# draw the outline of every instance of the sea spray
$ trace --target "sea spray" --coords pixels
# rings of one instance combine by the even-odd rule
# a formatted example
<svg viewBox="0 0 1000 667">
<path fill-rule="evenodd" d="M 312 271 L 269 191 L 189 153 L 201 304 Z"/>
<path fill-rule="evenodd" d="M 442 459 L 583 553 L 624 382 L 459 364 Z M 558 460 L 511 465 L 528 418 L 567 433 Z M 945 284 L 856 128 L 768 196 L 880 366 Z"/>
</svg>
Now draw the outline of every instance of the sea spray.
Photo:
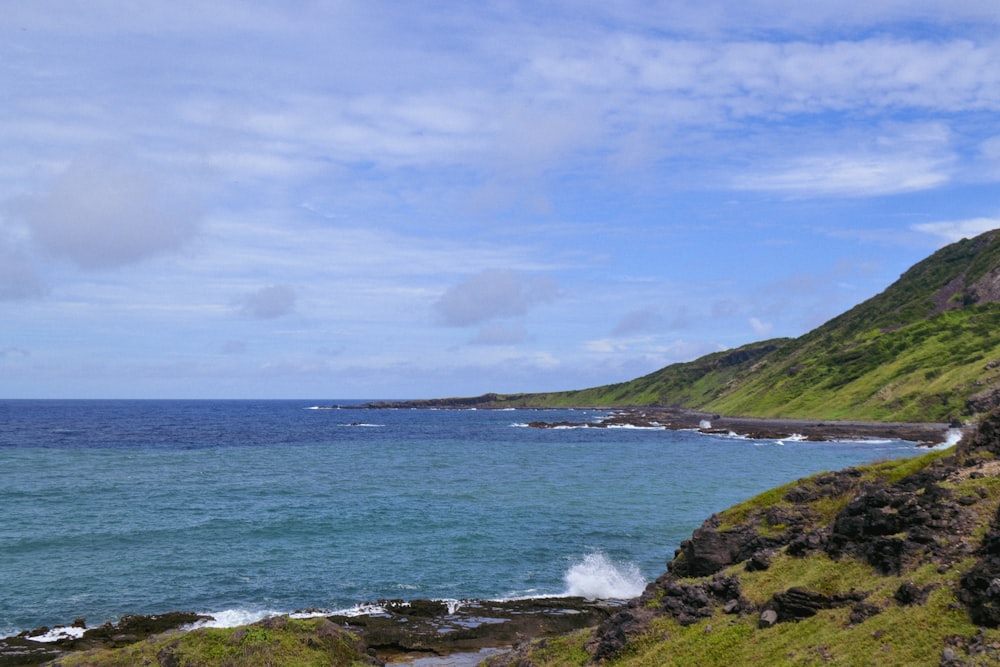
<svg viewBox="0 0 1000 667">
<path fill-rule="evenodd" d="M 636 597 L 642 593 L 646 584 L 638 566 L 632 563 L 615 563 L 602 553 L 586 554 L 582 562 L 573 565 L 564 576 L 567 596 L 577 596 L 592 599 L 628 599 Z"/>
<path fill-rule="evenodd" d="M 947 449 L 959 443 L 963 436 L 962 430 L 957 428 L 950 428 L 945 433 L 945 440 L 932 448 L 934 449 Z"/>
</svg>

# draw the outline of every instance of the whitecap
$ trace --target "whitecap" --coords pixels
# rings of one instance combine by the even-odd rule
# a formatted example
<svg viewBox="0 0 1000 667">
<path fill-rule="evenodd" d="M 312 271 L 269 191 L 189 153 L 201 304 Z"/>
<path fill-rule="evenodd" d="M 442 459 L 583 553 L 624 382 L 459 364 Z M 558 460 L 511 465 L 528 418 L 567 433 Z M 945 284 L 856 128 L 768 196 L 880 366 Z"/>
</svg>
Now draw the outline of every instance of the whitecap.
<svg viewBox="0 0 1000 667">
<path fill-rule="evenodd" d="M 585 555 L 582 561 L 571 566 L 564 576 L 566 587 L 565 596 L 584 597 L 590 599 L 631 599 L 641 594 L 645 588 L 646 582 L 637 565 L 633 563 L 616 563 L 602 553 L 598 552 Z"/>
<path fill-rule="evenodd" d="M 195 622 L 184 627 L 185 630 L 200 628 L 230 628 L 250 624 L 270 617 L 284 615 L 282 611 L 272 610 L 230 609 L 216 612 L 204 612 L 198 615 L 210 617 L 208 619 Z"/>
<path fill-rule="evenodd" d="M 946 431 L 944 441 L 932 447 L 923 447 L 920 449 L 941 450 L 947 449 L 954 446 L 960 442 L 963 436 L 963 434 L 961 430 L 957 428 L 951 428 Z"/>
<path fill-rule="evenodd" d="M 35 642 L 48 643 L 57 641 L 63 639 L 77 639 L 81 638 L 86 630 L 86 628 L 73 626 L 69 627 L 61 626 L 56 626 L 45 633 L 37 635 L 28 636 L 27 639 Z"/>
</svg>

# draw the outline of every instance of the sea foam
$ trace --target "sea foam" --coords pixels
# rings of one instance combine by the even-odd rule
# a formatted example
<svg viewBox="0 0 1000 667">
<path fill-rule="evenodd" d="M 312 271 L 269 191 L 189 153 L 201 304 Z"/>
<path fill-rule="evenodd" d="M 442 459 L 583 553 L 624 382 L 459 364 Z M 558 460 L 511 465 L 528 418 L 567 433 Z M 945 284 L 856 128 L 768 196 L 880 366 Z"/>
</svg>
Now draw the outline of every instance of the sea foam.
<svg viewBox="0 0 1000 667">
<path fill-rule="evenodd" d="M 628 599 L 636 597 L 643 592 L 646 582 L 637 565 L 630 563 L 616 563 L 602 553 L 586 554 L 582 561 L 571 566 L 564 576 L 567 596 L 577 596 L 592 599 Z"/>
</svg>

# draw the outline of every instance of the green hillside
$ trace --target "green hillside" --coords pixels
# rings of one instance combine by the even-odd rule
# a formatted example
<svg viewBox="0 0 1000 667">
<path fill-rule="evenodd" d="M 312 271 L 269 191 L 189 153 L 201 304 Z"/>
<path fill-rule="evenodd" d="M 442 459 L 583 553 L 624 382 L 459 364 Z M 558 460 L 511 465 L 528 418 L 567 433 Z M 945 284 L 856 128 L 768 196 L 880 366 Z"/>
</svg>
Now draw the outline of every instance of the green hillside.
<svg viewBox="0 0 1000 667">
<path fill-rule="evenodd" d="M 947 246 L 911 268 L 883 292 L 799 338 L 769 340 L 702 357 L 692 362 L 675 364 L 628 382 L 569 392 L 492 396 L 492 402 L 509 405 L 572 406 L 664 405 L 746 416 L 897 421 L 942 421 L 973 418 L 1000 404 L 1000 231 L 993 231 Z"/>
</svg>

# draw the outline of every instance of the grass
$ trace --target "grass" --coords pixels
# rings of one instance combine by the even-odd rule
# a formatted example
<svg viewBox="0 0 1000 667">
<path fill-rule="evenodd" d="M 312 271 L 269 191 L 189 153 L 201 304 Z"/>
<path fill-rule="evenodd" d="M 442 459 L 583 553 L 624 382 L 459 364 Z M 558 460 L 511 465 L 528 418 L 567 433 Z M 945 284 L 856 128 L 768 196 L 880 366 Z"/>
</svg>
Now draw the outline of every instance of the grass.
<svg viewBox="0 0 1000 667">
<path fill-rule="evenodd" d="M 969 409 L 969 399 L 978 393 L 1000 387 L 1000 369 L 990 363 L 1000 359 L 1000 302 L 977 302 L 975 282 L 1000 265 L 1000 234 L 988 233 L 948 246 L 913 267 L 883 292 L 799 338 L 762 341 L 666 367 L 632 381 L 575 391 L 497 396 L 496 404 L 548 407 L 585 406 L 677 406 L 739 416 L 888 421 L 945 421 L 977 417 Z"/>
<path fill-rule="evenodd" d="M 58 661 L 57 667 L 127 667 L 168 664 L 178 667 L 271 667 L 276 666 L 301 667 L 352 667 L 368 664 L 355 636 L 324 619 L 296 619 L 278 618 L 239 628 L 206 628 L 185 632 L 175 631 L 118 649 L 107 649 L 73 654 Z"/>
<path fill-rule="evenodd" d="M 907 667 L 939 665 L 946 638 L 956 635 L 971 637 L 981 631 L 955 603 L 953 584 L 961 568 L 944 578 L 933 568 L 922 568 L 911 577 L 883 577 L 873 574 L 869 566 L 850 560 L 834 563 L 823 554 L 803 559 L 780 557 L 766 572 L 742 573 L 745 596 L 759 603 L 794 585 L 831 595 L 860 589 L 870 593 L 867 601 L 881 607 L 881 612 L 853 626 L 850 621 L 851 607 L 820 611 L 816 616 L 763 629 L 757 627 L 757 615 L 731 616 L 718 612 L 710 619 L 685 627 L 668 618 L 658 619 L 644 636 L 634 642 L 630 652 L 613 663 L 619 667 L 699 666 L 768 664 L 777 665 L 871 665 Z M 893 599 L 893 592 L 906 578 L 920 585 L 938 583 L 925 605 L 902 606 Z M 984 630 L 984 637 L 988 642 L 1000 641 L 1000 630 Z"/>
<path fill-rule="evenodd" d="M 918 561 L 899 575 L 881 576 L 868 563 L 846 556 L 835 561 L 823 551 L 796 558 L 781 550 L 772 555 L 769 568 L 748 573 L 742 564 L 731 565 L 723 574 L 739 578 L 742 596 L 759 609 L 777 594 L 795 586 L 829 596 L 863 593 L 865 602 L 879 611 L 861 621 L 851 622 L 853 604 L 819 611 L 814 617 L 758 628 L 759 611 L 740 615 L 725 615 L 719 606 L 712 617 L 684 627 L 668 615 L 656 618 L 642 635 L 631 640 L 625 651 L 609 664 L 615 667 L 721 666 L 762 664 L 787 666 L 860 666 L 915 667 L 940 665 L 943 648 L 955 637 L 976 638 L 982 644 L 1000 646 L 1000 629 L 981 628 L 973 624 L 956 597 L 961 578 L 977 561 L 971 549 L 943 569 L 935 560 Z M 918 458 L 876 462 L 859 468 L 851 488 L 803 504 L 802 510 L 816 516 L 817 525 L 827 525 L 863 485 L 895 483 L 952 454 L 954 450 L 932 451 Z M 956 498 L 973 494 L 979 501 L 968 505 L 979 527 L 958 537 L 973 547 L 980 543 L 1000 504 L 1000 477 L 989 476 L 941 482 Z M 821 474 L 770 490 L 719 514 L 723 528 L 750 522 L 759 527 L 763 515 L 772 507 L 793 506 L 784 496 L 798 485 L 819 488 Z M 530 657 L 545 656 L 539 665 L 586 665 L 585 644 L 590 635 L 583 633 L 548 644 Z M 896 600 L 895 593 L 905 581 L 930 591 L 926 603 L 907 606 Z M 977 655 L 967 664 L 1000 666 L 1000 649 Z M 961 658 L 968 658 L 960 647 L 955 649 Z M 655 599 L 650 608 L 660 607 Z"/>
</svg>

